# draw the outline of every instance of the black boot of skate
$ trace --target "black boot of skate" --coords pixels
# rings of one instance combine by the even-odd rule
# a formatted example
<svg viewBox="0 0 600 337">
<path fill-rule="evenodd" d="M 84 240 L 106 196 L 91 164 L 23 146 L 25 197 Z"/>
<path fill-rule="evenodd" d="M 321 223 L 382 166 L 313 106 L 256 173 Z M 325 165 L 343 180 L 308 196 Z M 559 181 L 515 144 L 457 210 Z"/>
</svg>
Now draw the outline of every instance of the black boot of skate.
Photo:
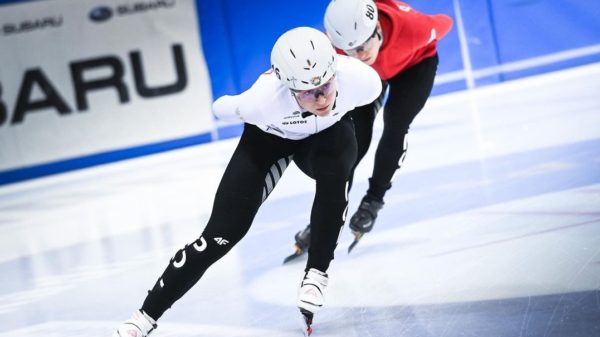
<svg viewBox="0 0 600 337">
<path fill-rule="evenodd" d="M 285 264 L 288 262 L 293 260 L 307 252 L 310 245 L 310 235 L 311 229 L 309 223 L 306 228 L 296 233 L 294 237 L 295 238 L 294 253 L 284 259 L 283 263 Z"/>
<path fill-rule="evenodd" d="M 376 200 L 368 196 L 364 196 L 358 209 L 351 218 L 349 226 L 355 236 L 354 240 L 347 250 L 349 254 L 355 246 L 360 240 L 364 234 L 370 232 L 373 227 L 379 211 L 381 210 L 384 204 L 383 200 Z"/>
</svg>

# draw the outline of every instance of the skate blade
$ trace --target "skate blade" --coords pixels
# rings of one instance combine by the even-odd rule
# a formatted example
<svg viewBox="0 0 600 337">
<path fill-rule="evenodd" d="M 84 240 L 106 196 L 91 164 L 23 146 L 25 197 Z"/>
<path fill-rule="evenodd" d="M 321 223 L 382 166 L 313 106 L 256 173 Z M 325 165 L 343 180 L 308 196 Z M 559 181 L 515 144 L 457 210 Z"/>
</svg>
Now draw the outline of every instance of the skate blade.
<svg viewBox="0 0 600 337">
<path fill-rule="evenodd" d="M 302 309 L 300 309 L 301 314 L 302 326 L 302 330 L 305 337 L 310 337 L 313 331 L 311 326 L 312 324 L 313 317 L 314 315 L 312 313 Z"/>
<path fill-rule="evenodd" d="M 300 246 L 295 245 L 295 252 L 292 254 L 283 259 L 283 264 L 285 264 L 289 262 L 294 260 L 304 254 L 304 250 L 299 247 Z"/>
<path fill-rule="evenodd" d="M 353 242 L 352 242 L 348 248 L 348 254 L 352 253 L 351 252 L 361 239 L 364 234 L 362 233 L 354 232 L 355 238 Z"/>
</svg>

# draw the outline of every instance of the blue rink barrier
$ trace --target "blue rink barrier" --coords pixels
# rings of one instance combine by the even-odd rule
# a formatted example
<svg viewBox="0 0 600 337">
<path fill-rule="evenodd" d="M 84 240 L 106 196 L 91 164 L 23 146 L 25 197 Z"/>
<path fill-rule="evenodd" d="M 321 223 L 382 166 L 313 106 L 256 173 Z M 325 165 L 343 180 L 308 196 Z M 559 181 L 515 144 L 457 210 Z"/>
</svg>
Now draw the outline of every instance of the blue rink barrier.
<svg viewBox="0 0 600 337">
<path fill-rule="evenodd" d="M 436 82 L 431 95 L 437 95 L 467 89 L 467 80 L 470 76 L 476 88 L 506 81 L 592 63 L 600 62 L 600 2 L 583 0 L 560 1 L 478 0 L 452 0 L 432 1 L 404 1 L 419 11 L 430 14 L 443 13 L 451 16 L 454 20 L 454 28 L 438 45 L 440 60 Z M 291 2 L 285 8 L 274 0 L 265 0 L 258 2 L 247 2 L 239 0 L 197 0 L 205 56 L 211 75 L 213 97 L 240 93 L 251 86 L 258 76 L 269 67 L 270 50 L 274 42 L 282 32 L 299 25 L 308 25 L 323 30 L 322 19 L 328 0 L 316 1 L 309 6 L 301 2 Z M 229 126 L 218 130 L 219 139 L 238 136 L 242 127 Z M 470 74 L 465 68 L 465 55 L 461 55 L 460 42 L 462 37 L 465 41 L 472 68 Z M 463 28 L 464 36 L 459 36 L 459 27 Z"/>
<path fill-rule="evenodd" d="M 453 79 L 436 85 L 433 94 L 440 94 L 465 89 L 464 57 L 460 49 L 459 25 L 464 27 L 464 37 L 474 72 L 496 69 L 474 80 L 477 87 L 547 72 L 600 61 L 600 1 L 576 0 L 565 1 L 519 0 L 473 0 L 407 1 L 408 5 L 427 14 L 444 13 L 454 18 L 454 29 L 438 44 L 440 59 L 437 76 Z M 197 0 L 204 53 L 211 75 L 213 96 L 218 97 L 224 94 L 236 94 L 248 88 L 262 72 L 269 68 L 270 50 L 277 37 L 286 30 L 301 25 L 312 26 L 323 30 L 322 19 L 328 0 L 315 1 L 309 6 L 302 2 L 290 2 L 283 6 L 277 0 L 264 0 L 257 2 L 249 2 L 238 0 Z M 545 56 L 558 53 L 568 54 L 547 64 Z M 526 68 L 512 71 L 512 65 L 527 62 Z"/>
<path fill-rule="evenodd" d="M 162 142 L 158 142 L 130 148 L 103 152 L 64 160 L 37 165 L 0 172 L 0 186 L 32 179 L 91 167 L 95 166 L 144 156 L 178 149 L 209 142 L 213 139 L 210 133 L 205 134 L 198 135 Z"/>
</svg>

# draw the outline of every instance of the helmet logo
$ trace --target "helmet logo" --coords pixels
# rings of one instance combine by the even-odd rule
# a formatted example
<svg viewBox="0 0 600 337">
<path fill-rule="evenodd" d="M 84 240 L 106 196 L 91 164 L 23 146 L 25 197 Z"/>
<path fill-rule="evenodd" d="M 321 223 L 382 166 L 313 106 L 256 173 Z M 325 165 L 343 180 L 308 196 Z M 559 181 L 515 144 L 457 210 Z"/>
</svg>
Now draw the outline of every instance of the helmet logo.
<svg viewBox="0 0 600 337">
<path fill-rule="evenodd" d="M 315 86 L 319 86 L 320 85 L 322 80 L 320 76 L 316 76 L 311 79 L 311 83 Z"/>
<path fill-rule="evenodd" d="M 306 61 L 308 66 L 303 68 L 305 70 L 310 70 L 316 66 L 316 62 L 311 62 L 308 58 Z"/>
</svg>

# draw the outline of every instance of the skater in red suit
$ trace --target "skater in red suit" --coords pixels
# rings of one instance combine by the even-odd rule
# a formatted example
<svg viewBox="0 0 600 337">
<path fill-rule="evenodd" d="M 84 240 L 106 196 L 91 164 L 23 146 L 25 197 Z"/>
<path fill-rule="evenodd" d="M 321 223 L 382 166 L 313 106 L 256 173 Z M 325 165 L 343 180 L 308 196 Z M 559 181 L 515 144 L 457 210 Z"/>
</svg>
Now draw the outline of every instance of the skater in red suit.
<svg viewBox="0 0 600 337">
<path fill-rule="evenodd" d="M 351 185 L 354 170 L 366 153 L 371 143 L 374 119 L 383 104 L 384 129 L 376 151 L 373 172 L 369 180 L 369 186 L 356 211 L 351 217 L 349 225 L 355 236 L 355 240 L 348 250 L 351 250 L 364 233 L 371 231 L 379 212 L 384 205 L 385 192 L 390 189 L 393 176 L 400 167 L 405 157 L 407 149 L 406 135 L 413 120 L 424 106 L 432 90 L 438 63 L 437 43 L 450 31 L 453 23 L 451 18 L 445 14 L 430 15 L 419 12 L 404 3 L 391 0 L 334 0 L 328 5 L 324 18 L 324 24 L 331 41 L 341 54 L 345 54 L 358 59 L 376 70 L 382 81 L 382 89 L 378 98 L 371 104 L 357 108 L 351 112 L 355 125 L 358 148 L 358 155 L 350 180 Z M 296 253 L 285 260 L 301 254 L 310 247 L 311 224 L 296 234 Z M 384 96 L 388 89 L 388 97 L 384 105 Z"/>
<path fill-rule="evenodd" d="M 217 189 L 211 215 L 205 228 L 199 237 L 176 252 L 167 267 L 149 292 L 140 309 L 135 311 L 132 317 L 119 326 L 114 337 L 146 337 L 156 326 L 156 320 L 200 280 L 207 269 L 233 248 L 248 231 L 259 208 L 268 196 L 292 159 L 304 173 L 315 180 L 316 191 L 310 219 L 313 225 L 312 248 L 298 292 L 297 303 L 305 323 L 304 334 L 310 334 L 313 314 L 323 306 L 328 279 L 327 270 L 332 259 L 347 208 L 347 188 L 357 153 L 356 139 L 352 120 L 348 112 L 373 101 L 381 92 L 381 82 L 372 68 L 353 58 L 337 54 L 325 34 L 309 27 L 301 27 L 287 32 L 278 39 L 271 52 L 271 70 L 261 75 L 249 89 L 236 96 L 224 96 L 214 101 L 213 110 L 218 118 L 240 120 L 245 123 L 242 135 Z"/>
</svg>

